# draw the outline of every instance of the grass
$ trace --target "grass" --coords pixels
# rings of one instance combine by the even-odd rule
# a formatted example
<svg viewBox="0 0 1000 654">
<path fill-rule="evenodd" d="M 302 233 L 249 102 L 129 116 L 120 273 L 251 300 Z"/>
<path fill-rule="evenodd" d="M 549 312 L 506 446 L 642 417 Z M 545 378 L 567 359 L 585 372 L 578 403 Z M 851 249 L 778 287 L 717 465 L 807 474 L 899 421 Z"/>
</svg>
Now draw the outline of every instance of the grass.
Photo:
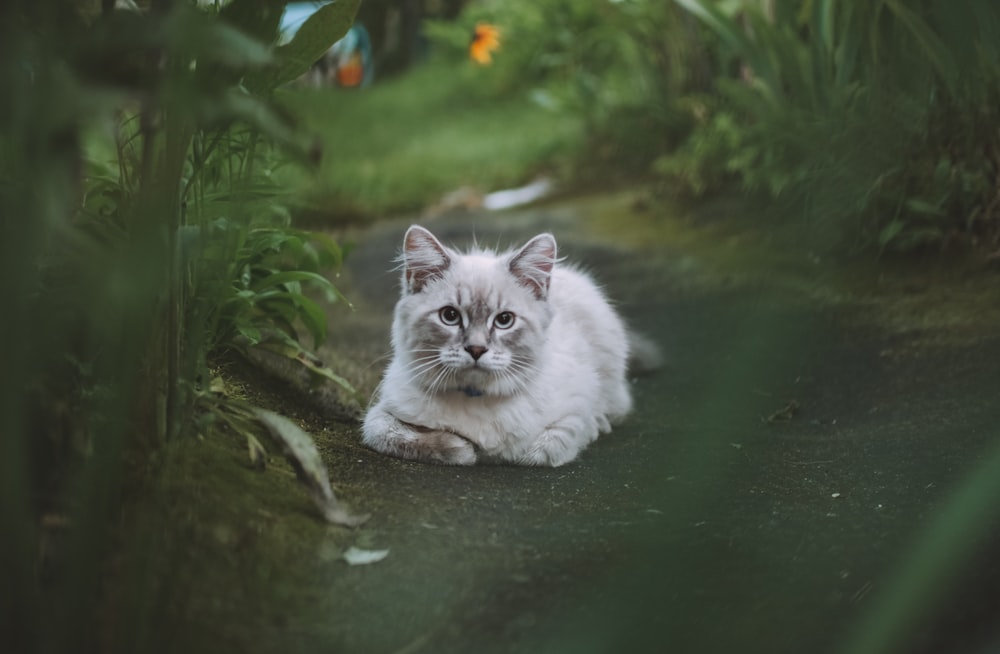
<svg viewBox="0 0 1000 654">
<path fill-rule="evenodd" d="M 321 214 L 380 216 L 417 210 L 439 201 L 443 195 L 465 186 L 484 193 L 524 183 L 541 172 L 557 173 L 567 166 L 584 139 L 580 120 L 542 107 L 520 92 L 497 98 L 484 90 L 474 93 L 476 75 L 490 76 L 491 71 L 451 62 L 428 62 L 403 76 L 377 82 L 372 88 L 358 92 L 295 89 L 283 93 L 282 102 L 320 141 L 324 159 L 314 176 L 289 171 L 284 179 L 298 190 L 309 210 Z"/>
</svg>

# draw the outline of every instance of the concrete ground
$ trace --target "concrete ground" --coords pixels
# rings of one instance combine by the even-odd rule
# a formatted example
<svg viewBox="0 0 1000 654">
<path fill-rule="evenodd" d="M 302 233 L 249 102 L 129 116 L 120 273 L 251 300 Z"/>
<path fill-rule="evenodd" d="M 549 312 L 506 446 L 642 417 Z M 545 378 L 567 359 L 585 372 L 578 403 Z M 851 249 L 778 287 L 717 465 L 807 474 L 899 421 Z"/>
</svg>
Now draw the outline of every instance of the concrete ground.
<svg viewBox="0 0 1000 654">
<path fill-rule="evenodd" d="M 1000 537 L 997 483 L 968 490 L 983 465 L 995 465 L 1000 438 L 996 278 L 985 271 L 935 286 L 915 272 L 858 273 L 797 249 L 754 241 L 728 228 L 663 217 L 626 197 L 578 201 L 518 212 L 448 215 L 423 222 L 446 242 L 514 243 L 545 229 L 557 235 L 562 255 L 591 269 L 633 327 L 659 342 L 667 358 L 663 369 L 634 380 L 635 413 L 565 468 L 445 467 L 391 459 L 359 447 L 357 424 L 332 420 L 293 400 L 279 407 L 316 433 L 339 495 L 371 520 L 356 530 L 319 524 L 305 498 L 279 470 L 255 474 L 242 461 L 239 443 L 204 445 L 215 454 L 177 453 L 180 465 L 202 480 L 216 476 L 214 465 L 235 470 L 218 489 L 205 480 L 195 493 L 187 480 L 165 491 L 166 520 L 175 527 L 151 566 L 170 580 L 141 592 L 161 598 L 136 641 L 172 651 L 401 653 L 492 652 L 978 652 L 1000 647 Z M 336 308 L 328 355 L 369 394 L 384 363 L 397 274 L 389 271 L 408 221 L 396 221 L 341 237 L 356 242 L 340 282 L 357 307 L 352 314 Z M 349 546 L 390 552 L 377 563 L 350 567 L 341 556 Z M 231 497 L 257 493 L 249 509 Z M 266 490 L 254 490 L 257 476 L 272 480 Z"/>
</svg>

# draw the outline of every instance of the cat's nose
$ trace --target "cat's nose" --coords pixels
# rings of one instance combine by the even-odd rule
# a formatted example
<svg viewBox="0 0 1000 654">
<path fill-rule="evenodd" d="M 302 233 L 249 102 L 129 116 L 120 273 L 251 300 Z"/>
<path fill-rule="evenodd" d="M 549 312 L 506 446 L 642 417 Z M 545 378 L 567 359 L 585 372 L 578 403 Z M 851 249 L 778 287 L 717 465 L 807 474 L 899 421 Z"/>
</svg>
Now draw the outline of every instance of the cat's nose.
<svg viewBox="0 0 1000 654">
<path fill-rule="evenodd" d="M 484 346 L 476 345 L 465 345 L 465 350 L 471 355 L 474 360 L 478 361 L 482 355 L 486 353 L 488 348 Z"/>
</svg>

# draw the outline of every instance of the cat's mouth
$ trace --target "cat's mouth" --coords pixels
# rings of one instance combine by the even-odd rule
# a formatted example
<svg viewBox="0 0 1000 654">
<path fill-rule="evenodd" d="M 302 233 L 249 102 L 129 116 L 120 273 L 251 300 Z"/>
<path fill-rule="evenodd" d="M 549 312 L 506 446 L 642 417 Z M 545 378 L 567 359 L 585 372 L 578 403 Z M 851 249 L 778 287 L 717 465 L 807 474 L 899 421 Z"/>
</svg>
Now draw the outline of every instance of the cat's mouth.
<svg viewBox="0 0 1000 654">
<path fill-rule="evenodd" d="M 459 374 L 470 374 L 476 376 L 483 377 L 492 375 L 494 371 L 492 367 L 481 361 L 472 361 L 456 368 Z"/>
<path fill-rule="evenodd" d="M 477 362 L 456 371 L 457 373 L 454 378 L 456 386 L 464 392 L 465 388 L 477 389 L 481 391 L 490 386 L 495 375 L 493 371 Z"/>
</svg>

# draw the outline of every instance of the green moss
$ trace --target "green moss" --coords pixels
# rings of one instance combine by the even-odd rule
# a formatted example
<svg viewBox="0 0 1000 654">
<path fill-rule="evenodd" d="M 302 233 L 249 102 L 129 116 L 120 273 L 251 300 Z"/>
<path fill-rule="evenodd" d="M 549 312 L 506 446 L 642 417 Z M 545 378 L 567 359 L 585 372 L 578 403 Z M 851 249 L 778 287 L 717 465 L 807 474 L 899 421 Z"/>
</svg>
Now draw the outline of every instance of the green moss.
<svg viewBox="0 0 1000 654">
<path fill-rule="evenodd" d="M 243 439 L 221 429 L 212 429 L 201 438 L 180 440 L 165 447 L 151 493 L 126 509 L 122 563 L 127 573 L 118 577 L 122 585 L 112 591 L 110 619 L 131 625 L 120 630 L 136 651 L 168 651 L 175 631 L 183 631 L 185 648 L 191 651 L 236 651 L 267 646 L 258 639 L 273 636 L 277 624 L 314 615 L 323 606 L 316 601 L 311 561 L 336 559 L 357 537 L 357 532 L 324 523 L 290 467 L 276 452 L 262 472 L 251 467 Z"/>
<path fill-rule="evenodd" d="M 787 297 L 847 309 L 860 320 L 891 333 L 903 335 L 910 348 L 968 344 L 992 337 L 1000 320 L 1000 288 L 975 251 L 963 256 L 942 257 L 939 253 L 878 258 L 867 252 L 851 256 L 810 248 L 809 227 L 767 216 L 767 208 L 741 195 L 722 196 L 692 206 L 661 199 L 649 202 L 650 189 L 636 189 L 579 198 L 567 203 L 596 237 L 644 252 L 671 271 L 671 283 L 707 290 L 736 287 L 780 289 Z"/>
</svg>

